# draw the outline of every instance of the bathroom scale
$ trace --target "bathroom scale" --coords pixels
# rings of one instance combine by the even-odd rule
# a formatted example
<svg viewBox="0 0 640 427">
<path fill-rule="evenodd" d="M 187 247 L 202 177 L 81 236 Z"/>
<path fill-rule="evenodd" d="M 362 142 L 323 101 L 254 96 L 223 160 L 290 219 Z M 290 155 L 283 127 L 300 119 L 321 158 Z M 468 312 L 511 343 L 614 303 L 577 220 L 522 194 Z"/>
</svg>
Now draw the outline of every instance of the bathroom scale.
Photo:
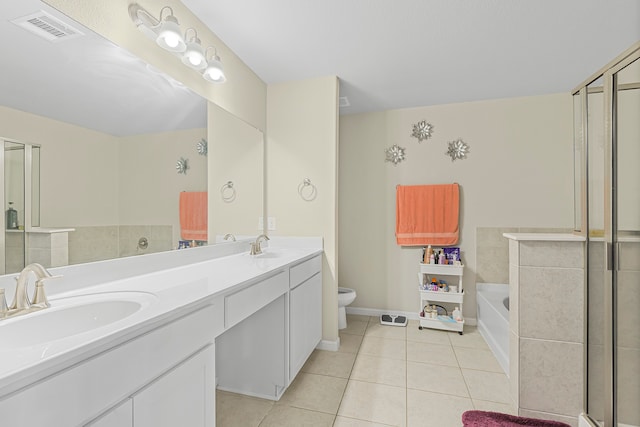
<svg viewBox="0 0 640 427">
<path fill-rule="evenodd" d="M 406 326 L 407 324 L 407 318 L 404 316 L 384 314 L 380 316 L 380 322 L 382 325 L 397 326 Z"/>
</svg>

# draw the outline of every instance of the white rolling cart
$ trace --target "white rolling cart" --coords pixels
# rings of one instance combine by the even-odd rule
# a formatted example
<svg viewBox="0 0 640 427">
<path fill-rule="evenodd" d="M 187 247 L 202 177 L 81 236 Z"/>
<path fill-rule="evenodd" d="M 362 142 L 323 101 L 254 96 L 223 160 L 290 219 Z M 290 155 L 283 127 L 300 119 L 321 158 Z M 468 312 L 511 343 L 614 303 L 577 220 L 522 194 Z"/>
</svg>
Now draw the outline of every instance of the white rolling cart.
<svg viewBox="0 0 640 427">
<path fill-rule="evenodd" d="M 464 320 L 460 321 L 455 321 L 452 316 L 452 309 L 455 304 L 462 313 L 464 292 L 463 289 L 463 265 L 428 264 L 420 263 L 420 273 L 427 276 L 427 282 L 430 282 L 432 277 L 441 278 L 445 280 L 449 286 L 457 286 L 457 292 L 432 291 L 419 289 L 420 297 L 420 309 L 419 313 L 423 313 L 424 307 L 436 303 L 446 303 L 450 308 L 447 315 L 438 315 L 437 318 L 428 318 L 424 316 L 419 316 L 419 329 L 428 328 L 450 331 L 456 331 L 461 335 L 463 334 Z M 454 282 L 457 277 L 457 283 Z"/>
</svg>

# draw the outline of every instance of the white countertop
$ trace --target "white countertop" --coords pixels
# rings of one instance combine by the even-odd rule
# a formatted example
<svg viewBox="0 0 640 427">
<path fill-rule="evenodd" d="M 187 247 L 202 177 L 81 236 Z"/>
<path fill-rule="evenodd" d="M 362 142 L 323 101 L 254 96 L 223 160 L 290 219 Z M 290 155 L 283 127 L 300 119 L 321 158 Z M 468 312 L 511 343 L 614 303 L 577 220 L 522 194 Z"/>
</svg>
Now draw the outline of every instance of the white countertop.
<svg viewBox="0 0 640 427">
<path fill-rule="evenodd" d="M 50 342 L 41 343 L 12 350 L 0 346 L 0 396 L 5 395 L 58 371 L 88 358 L 207 304 L 214 298 L 241 288 L 243 284 L 271 275 L 291 265 L 312 257 L 322 252 L 322 240 L 317 238 L 292 241 L 291 247 L 286 247 L 286 239 L 276 240 L 277 244 L 265 249 L 263 255 L 251 256 L 243 249 L 245 245 L 240 242 L 229 247 L 242 248 L 243 252 L 202 260 L 203 254 L 228 250 L 224 247 L 215 249 L 193 248 L 191 254 L 184 250 L 144 257 L 136 257 L 109 261 L 109 267 L 113 269 L 119 263 L 132 269 L 131 264 L 138 264 L 139 275 L 94 284 L 87 287 L 75 287 L 49 296 L 52 309 L 72 297 L 110 292 L 142 292 L 154 294 L 156 299 L 149 305 L 128 317 L 96 329 Z M 87 274 L 94 270 L 101 273 L 104 266 L 96 262 L 94 269 L 91 264 L 67 267 L 68 271 L 79 270 Z M 2 327 L 13 322 L 20 322 L 21 316 L 0 321 L 0 338 Z M 166 260 L 180 257 L 179 265 L 167 265 Z M 47 309 L 25 316 L 46 315 Z M 158 263 L 164 264 L 164 268 L 158 268 Z M 69 281 L 75 280 L 72 273 Z M 59 282 L 65 282 L 65 276 Z M 55 286 L 53 281 L 49 287 Z"/>
<path fill-rule="evenodd" d="M 28 230 L 20 229 L 6 229 L 5 232 L 14 232 L 12 233 L 18 232 L 22 233 L 24 232 L 28 233 L 45 234 L 50 234 L 66 232 L 72 232 L 76 230 L 73 228 L 49 228 L 37 227 L 33 227 Z"/>
<path fill-rule="evenodd" d="M 503 236 L 509 239 L 519 241 L 563 241 L 567 242 L 572 241 L 579 242 L 583 242 L 586 240 L 584 236 L 581 236 L 568 233 L 503 233 Z"/>
</svg>

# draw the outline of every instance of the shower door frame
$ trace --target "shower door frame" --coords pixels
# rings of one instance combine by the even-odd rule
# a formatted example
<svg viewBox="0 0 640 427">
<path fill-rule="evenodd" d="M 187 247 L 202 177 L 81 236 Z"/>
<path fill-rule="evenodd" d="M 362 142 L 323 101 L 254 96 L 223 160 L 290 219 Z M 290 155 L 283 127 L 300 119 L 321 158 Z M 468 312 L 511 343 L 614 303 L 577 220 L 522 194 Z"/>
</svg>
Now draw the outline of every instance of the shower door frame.
<svg viewBox="0 0 640 427">
<path fill-rule="evenodd" d="M 36 147 L 40 148 L 40 145 L 27 143 L 10 138 L 0 137 L 3 144 L 3 148 L 0 153 L 0 163 L 1 167 L 0 176 L 0 199 L 5 207 L 7 204 L 5 190 L 5 146 L 7 142 L 9 143 L 22 145 L 24 149 L 23 168 L 23 178 L 24 186 L 23 190 L 24 202 L 23 237 L 23 256 L 24 262 L 26 265 L 28 253 L 28 240 L 27 233 L 32 227 L 33 173 L 33 148 Z M 2 251 L 0 258 L 0 274 L 7 274 L 6 269 L 6 217 L 3 221 L 5 224 L 3 228 L 4 232 L 0 234 L 0 247 Z"/>
<path fill-rule="evenodd" d="M 583 149 L 582 162 L 581 203 L 582 213 L 579 233 L 587 236 L 587 255 L 589 242 L 588 163 L 588 135 L 587 110 L 588 106 L 587 95 L 587 87 L 599 78 L 603 79 L 605 165 L 604 186 L 604 238 L 605 250 L 604 287 L 605 291 L 603 297 L 604 315 L 604 418 L 603 422 L 605 426 L 617 426 L 617 420 L 617 328 L 616 273 L 618 269 L 619 246 L 616 240 L 617 212 L 617 138 L 616 92 L 617 86 L 616 73 L 640 58 L 640 41 L 632 46 L 572 91 L 572 96 L 580 95 L 582 112 L 582 136 Z M 584 416 L 580 418 L 594 427 L 601 425 L 589 416 L 588 409 L 589 377 L 588 373 L 589 353 L 589 331 L 585 326 L 584 367 Z M 585 260 L 585 285 L 585 312 L 589 309 L 588 290 L 588 261 L 588 255 Z"/>
</svg>

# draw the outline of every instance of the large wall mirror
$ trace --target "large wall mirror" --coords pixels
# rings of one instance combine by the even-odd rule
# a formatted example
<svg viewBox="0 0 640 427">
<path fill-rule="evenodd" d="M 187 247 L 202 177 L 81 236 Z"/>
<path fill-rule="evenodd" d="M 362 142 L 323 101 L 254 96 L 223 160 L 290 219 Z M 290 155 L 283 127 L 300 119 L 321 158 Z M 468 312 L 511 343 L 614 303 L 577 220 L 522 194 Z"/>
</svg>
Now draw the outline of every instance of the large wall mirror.
<svg viewBox="0 0 640 427">
<path fill-rule="evenodd" d="M 263 141 L 261 132 L 192 92 L 188 88 L 42 2 L 38 0 L 23 0 L 3 3 L 0 32 L 4 40 L 12 40 L 0 47 L 4 61 L 0 84 L 0 138 L 40 147 L 39 179 L 40 183 L 39 213 L 41 228 L 73 228 L 68 237 L 68 263 L 73 264 L 175 249 L 181 239 L 179 207 L 180 192 L 209 192 L 209 198 L 219 196 L 220 175 L 210 169 L 217 150 L 223 150 L 224 156 L 237 151 L 238 144 L 254 144 L 240 163 L 234 156 L 235 174 L 244 171 L 260 172 L 238 188 L 238 203 L 249 198 L 258 205 L 225 204 L 230 215 L 220 216 L 215 227 L 209 224 L 209 233 L 224 229 L 225 233 L 256 234 L 256 218 L 262 214 Z M 179 173 L 178 163 L 183 158 L 187 163 L 186 173 Z M 210 124 L 213 117 L 223 133 L 215 131 Z M 3 200 L 5 217 L 8 209 L 8 200 Z M 202 150 L 203 141 L 209 144 L 208 150 Z M 234 148 L 224 152 L 225 144 Z M 215 218 L 215 212 L 209 212 L 209 218 Z M 215 236 L 209 236 L 208 241 L 215 242 Z M 60 36 L 60 24 L 65 35 Z"/>
</svg>

